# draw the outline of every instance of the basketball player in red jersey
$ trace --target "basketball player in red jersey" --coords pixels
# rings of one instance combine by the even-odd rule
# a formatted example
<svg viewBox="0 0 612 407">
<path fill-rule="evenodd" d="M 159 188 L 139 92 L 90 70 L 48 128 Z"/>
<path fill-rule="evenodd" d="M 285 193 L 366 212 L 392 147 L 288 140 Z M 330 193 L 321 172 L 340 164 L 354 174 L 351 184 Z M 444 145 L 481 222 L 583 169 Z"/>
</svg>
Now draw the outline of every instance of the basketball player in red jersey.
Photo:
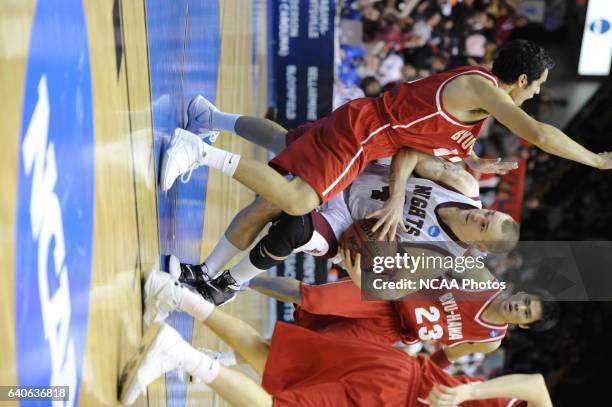
<svg viewBox="0 0 612 407">
<path fill-rule="evenodd" d="M 124 404 L 133 404 L 150 383 L 167 372 L 179 368 L 200 379 L 232 405 L 248 407 L 296 406 L 337 407 L 349 406 L 378 407 L 412 407 L 429 406 L 448 407 L 460 404 L 466 407 L 507 407 L 528 404 L 533 407 L 548 407 L 552 406 L 544 381 L 540 375 L 510 375 L 484 382 L 469 376 L 451 377 L 427 358 L 419 357 L 415 358 L 390 347 L 314 332 L 298 326 L 277 323 L 270 343 L 244 322 L 223 312 L 186 288 L 176 283 L 165 273 L 152 272 L 145 286 L 145 323 L 158 322 L 149 329 L 143 338 L 138 353 L 124 368 L 120 384 L 121 390 L 120 401 Z M 242 356 L 263 378 L 261 385 L 240 372 L 225 367 L 204 353 L 199 352 L 181 338 L 177 332 L 168 326 L 160 324 L 170 312 L 178 309 L 188 313 L 209 328 Z"/>
<path fill-rule="evenodd" d="M 276 217 L 282 211 L 294 216 L 308 213 L 346 187 L 372 160 L 393 155 L 404 146 L 452 161 L 464 160 L 477 168 L 481 162 L 473 153 L 472 148 L 485 119 L 492 116 L 520 137 L 549 153 L 601 169 L 612 168 L 612 153 L 595 154 L 573 141 L 560 130 L 531 118 L 519 106 L 539 91 L 554 63 L 542 48 L 529 41 L 519 40 L 504 44 L 495 60 L 491 72 L 479 67 L 469 66 L 434 75 L 414 82 L 401 84 L 377 98 L 362 98 L 347 103 L 326 117 L 289 131 L 267 120 L 221 112 L 202 97 L 195 98 L 189 106 L 187 128 L 229 131 L 274 151 L 282 151 L 267 165 L 208 145 L 189 131 L 177 129 L 164 156 L 161 173 L 161 187 L 165 191 L 170 188 L 178 176 L 200 165 L 206 165 L 220 170 L 247 186 L 276 207 Z M 403 186 L 407 178 L 397 176 L 391 186 L 391 197 L 386 204 L 381 218 L 391 238 L 401 218 Z M 296 177 L 289 181 L 280 174 L 291 173 Z"/>
<path fill-rule="evenodd" d="M 549 329 L 556 324 L 558 317 L 558 307 L 549 294 L 542 290 L 512 294 L 499 289 L 467 290 L 451 286 L 419 291 L 415 293 L 394 289 L 395 298 L 405 297 L 398 301 L 364 301 L 362 290 L 349 279 L 321 285 L 308 285 L 294 279 L 281 277 L 257 277 L 250 281 L 250 288 L 279 300 L 296 304 L 295 320 L 298 325 L 318 332 L 345 337 L 352 337 L 389 346 L 398 341 L 411 344 L 421 341 L 435 341 L 443 345 L 443 349 L 431 356 L 440 367 L 445 367 L 460 357 L 472 353 L 490 353 L 499 347 L 509 324 L 538 331 Z M 460 277 L 478 282 L 496 281 L 493 276 L 484 268 L 477 270 L 466 270 Z M 354 278 L 359 279 L 358 264 L 353 264 L 350 259 L 345 259 L 348 270 Z M 444 277 L 436 281 L 449 283 L 452 279 Z"/>
</svg>

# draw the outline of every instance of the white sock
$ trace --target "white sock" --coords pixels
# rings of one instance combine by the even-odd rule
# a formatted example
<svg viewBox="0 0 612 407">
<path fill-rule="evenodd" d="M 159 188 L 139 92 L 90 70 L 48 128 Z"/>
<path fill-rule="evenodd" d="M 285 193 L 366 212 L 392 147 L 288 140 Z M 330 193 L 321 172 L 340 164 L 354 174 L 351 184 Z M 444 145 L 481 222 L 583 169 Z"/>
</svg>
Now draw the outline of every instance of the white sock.
<svg viewBox="0 0 612 407">
<path fill-rule="evenodd" d="M 240 160 L 240 155 L 236 154 L 205 144 L 202 141 L 205 153 L 203 164 L 221 171 L 225 174 L 231 177 L 234 175 Z"/>
<path fill-rule="evenodd" d="M 204 383 L 209 384 L 216 379 L 220 371 L 221 366 L 220 366 L 219 362 L 213 359 L 207 355 L 198 351 L 189 345 L 187 345 L 184 350 L 184 360 L 183 366 L 184 370 L 193 376 L 201 379 Z"/>
<path fill-rule="evenodd" d="M 258 268 L 252 263 L 250 259 L 250 255 L 247 254 L 239 263 L 230 269 L 230 273 L 236 282 L 241 285 L 247 282 L 257 275 L 266 271 Z"/>
<path fill-rule="evenodd" d="M 218 130 L 231 132 L 236 134 L 235 127 L 236 121 L 243 115 L 238 114 L 234 114 L 218 111 L 214 111 L 212 115 L 212 125 L 213 129 Z"/>
<path fill-rule="evenodd" d="M 178 306 L 179 309 L 187 313 L 195 318 L 201 322 L 205 321 L 210 315 L 213 311 L 215 307 L 213 304 L 207 301 L 200 295 L 196 294 L 186 287 L 182 287 L 184 294 Z"/>
<path fill-rule="evenodd" d="M 197 350 L 216 360 L 218 360 L 221 365 L 226 367 L 233 366 L 238 364 L 236 354 L 233 350 L 223 351 L 214 351 L 207 348 L 202 348 L 198 347 Z"/>
<path fill-rule="evenodd" d="M 236 247 L 224 235 L 217 244 L 209 256 L 206 258 L 205 263 L 208 270 L 208 275 L 214 278 L 231 259 L 242 251 Z"/>
</svg>

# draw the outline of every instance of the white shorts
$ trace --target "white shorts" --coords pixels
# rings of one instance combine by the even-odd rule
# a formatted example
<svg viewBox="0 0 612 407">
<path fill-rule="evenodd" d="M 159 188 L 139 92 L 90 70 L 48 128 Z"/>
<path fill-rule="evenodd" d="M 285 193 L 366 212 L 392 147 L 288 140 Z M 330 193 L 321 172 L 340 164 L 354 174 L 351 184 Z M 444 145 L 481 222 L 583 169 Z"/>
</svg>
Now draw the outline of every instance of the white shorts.
<svg viewBox="0 0 612 407">
<path fill-rule="evenodd" d="M 344 198 L 344 193 L 341 192 L 315 210 L 311 215 L 312 217 L 314 230 L 311 239 L 304 245 L 294 250 L 294 252 L 305 252 L 315 256 L 322 256 L 331 259 L 332 262 L 337 263 L 341 260 L 338 250 L 338 243 L 343 233 L 352 225 L 354 221 L 351 216 Z"/>
</svg>

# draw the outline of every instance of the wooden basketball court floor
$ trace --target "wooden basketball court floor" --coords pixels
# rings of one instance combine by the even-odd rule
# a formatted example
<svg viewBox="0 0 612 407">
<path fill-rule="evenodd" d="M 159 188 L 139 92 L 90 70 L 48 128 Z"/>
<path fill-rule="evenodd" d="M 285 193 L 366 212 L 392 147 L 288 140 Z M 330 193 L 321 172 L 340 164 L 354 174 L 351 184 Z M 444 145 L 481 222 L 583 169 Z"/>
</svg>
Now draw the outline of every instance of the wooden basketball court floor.
<svg viewBox="0 0 612 407">
<path fill-rule="evenodd" d="M 142 333 L 141 285 L 148 272 L 161 266 L 163 255 L 172 253 L 191 263 L 203 260 L 234 214 L 253 199 L 254 194 L 217 172 L 198 168 L 187 183 L 178 183 L 168 194 L 160 193 L 157 183 L 160 157 L 175 127 L 184 124 L 183 112 L 191 97 L 201 92 L 223 110 L 261 116 L 266 107 L 267 55 L 266 0 L 62 0 L 9 0 L 0 9 L 0 94 L 2 98 L 0 165 L 1 178 L 0 221 L 0 385 L 70 384 L 77 391 L 65 405 L 117 405 L 118 374 L 136 349 Z M 139 398 L 138 405 L 226 405 L 205 386 L 171 374 L 150 386 L 148 396 Z M 245 293 L 225 308 L 251 323 L 262 333 L 267 330 L 267 301 L 255 294 Z M 184 315 L 173 316 L 170 321 L 193 345 L 225 350 L 219 339 Z M 266 153 L 230 134 L 222 134 L 216 144 L 243 155 L 264 159 Z"/>
</svg>

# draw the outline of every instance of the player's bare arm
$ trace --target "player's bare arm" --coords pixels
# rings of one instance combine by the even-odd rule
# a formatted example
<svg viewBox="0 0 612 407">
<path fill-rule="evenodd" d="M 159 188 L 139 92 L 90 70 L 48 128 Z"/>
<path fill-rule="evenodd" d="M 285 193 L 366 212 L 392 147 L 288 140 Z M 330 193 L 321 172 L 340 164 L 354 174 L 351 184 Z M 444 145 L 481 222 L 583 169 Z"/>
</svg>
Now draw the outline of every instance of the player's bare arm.
<svg viewBox="0 0 612 407">
<path fill-rule="evenodd" d="M 394 241 L 397 224 L 405 231 L 402 216 L 405 194 L 406 182 L 414 170 L 422 177 L 435 181 L 442 182 L 456 189 L 465 195 L 473 197 L 479 195 L 479 186 L 474 177 L 458 165 L 444 161 L 440 159 L 413 149 L 403 148 L 393 158 L 389 183 L 390 191 L 390 197 L 381 209 L 366 216 L 366 218 L 378 217 L 379 219 L 372 230 L 375 231 L 382 227 L 378 238 L 386 237 Z M 516 168 L 516 163 L 505 163 L 510 165 L 505 169 L 512 169 Z M 500 169 L 496 172 L 505 172 Z"/>
<path fill-rule="evenodd" d="M 249 288 L 254 290 L 264 295 L 272 297 L 279 301 L 301 305 L 301 300 L 300 281 L 293 278 L 285 277 L 263 277 L 259 276 L 249 280 Z"/>
<path fill-rule="evenodd" d="M 405 196 L 406 184 L 416 165 L 419 157 L 414 150 L 405 148 L 394 155 L 392 160 L 389 184 L 390 197 L 381 209 L 367 215 L 366 218 L 378 218 L 378 220 L 372 229 L 374 232 L 380 229 L 378 238 L 382 239 L 386 236 L 389 240 L 394 241 L 398 225 L 402 230 L 406 231 L 403 221 L 403 211 Z"/>
<path fill-rule="evenodd" d="M 418 159 L 415 171 L 419 176 L 448 185 L 465 195 L 471 197 L 479 196 L 479 185 L 475 178 L 460 166 L 456 164 L 450 163 L 423 153 L 414 151 L 413 153 L 417 155 Z"/>
<path fill-rule="evenodd" d="M 463 356 L 474 353 L 490 353 L 498 349 L 501 344 L 501 340 L 492 342 L 474 343 L 466 343 L 462 344 L 452 347 L 445 347 L 443 351 L 449 361 L 453 362 Z"/>
<path fill-rule="evenodd" d="M 475 171 L 482 173 L 494 173 L 504 175 L 510 171 L 518 168 L 518 162 L 514 160 L 502 160 L 501 158 L 491 159 L 485 159 L 478 157 L 473 151 L 470 156 L 464 160 L 469 167 Z"/>
<path fill-rule="evenodd" d="M 485 78 L 471 75 L 461 79 L 461 87 L 465 86 L 467 91 L 463 98 L 464 109 L 473 112 L 481 110 L 488 112 L 500 122 L 518 136 L 544 150 L 545 152 L 600 169 L 607 169 L 611 167 L 610 153 L 595 154 L 574 141 L 561 131 L 553 126 L 538 121 L 534 119 L 517 106 L 506 90 L 502 89 L 505 84 L 498 88 Z M 455 97 L 445 93 L 444 100 Z M 533 86 L 538 84 L 527 85 L 525 80 L 525 86 Z M 520 80 L 517 86 L 522 86 Z"/>
<path fill-rule="evenodd" d="M 478 400 L 498 397 L 511 398 L 527 401 L 529 407 L 552 407 L 552 402 L 542 375 L 540 374 L 515 374 L 500 377 L 480 383 L 472 384 L 466 384 L 454 387 L 450 387 L 439 385 L 433 388 L 428 398 L 429 406 L 442 407 L 450 407 L 461 403 L 468 400 Z"/>
</svg>

